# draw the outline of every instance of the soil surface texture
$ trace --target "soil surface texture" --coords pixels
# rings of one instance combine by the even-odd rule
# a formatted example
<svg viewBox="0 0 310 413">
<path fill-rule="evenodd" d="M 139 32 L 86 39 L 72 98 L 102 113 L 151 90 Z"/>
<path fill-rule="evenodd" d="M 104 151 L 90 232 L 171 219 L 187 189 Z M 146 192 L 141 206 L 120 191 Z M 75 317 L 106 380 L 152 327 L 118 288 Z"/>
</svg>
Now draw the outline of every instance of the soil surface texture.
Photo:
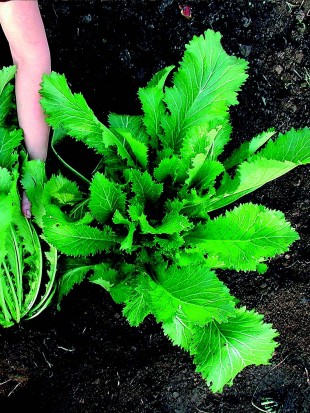
<svg viewBox="0 0 310 413">
<path fill-rule="evenodd" d="M 302 166 L 243 199 L 282 211 L 301 237 L 288 252 L 272 260 L 266 274 L 223 272 L 220 277 L 242 304 L 263 314 L 279 333 L 279 345 L 269 366 L 249 366 L 236 377 L 232 387 L 225 387 L 222 394 L 212 394 L 200 375 L 196 373 L 190 356 L 169 342 L 151 316 L 138 328 L 131 328 L 122 314 L 122 307 L 113 303 L 109 295 L 100 287 L 87 282 L 75 287 L 63 301 L 61 312 L 51 306 L 37 318 L 0 331 L 0 411 L 4 413 L 28 407 L 33 413 L 201 413 L 252 413 L 261 411 L 279 413 L 308 413 L 310 404 L 309 367 L 309 271 L 310 249 L 309 234 L 310 196 L 309 167 Z M 157 70 L 179 62 L 185 46 L 194 35 L 199 35 L 209 28 L 221 32 L 223 45 L 227 53 L 245 58 L 249 63 L 249 77 L 239 95 L 239 104 L 232 109 L 233 140 L 235 145 L 273 126 L 280 132 L 309 125 L 310 103 L 310 57 L 309 48 L 310 0 L 262 0 L 258 1 L 232 0 L 213 0 L 180 2 L 171 0 L 110 1 L 98 0 L 71 1 L 43 0 L 39 2 L 51 49 L 53 70 L 65 74 L 74 92 L 81 92 L 99 119 L 105 123 L 108 113 L 141 114 L 137 90 L 146 84 Z M 68 142 L 67 158 L 70 164 L 77 163 L 90 170 L 98 161 L 76 143 Z M 0 67 L 11 65 L 11 59 L 5 36 L 0 32 L 1 49 Z M 179 5 L 190 7 L 190 19 L 182 15 Z M 56 161 L 50 156 L 51 169 Z"/>
</svg>

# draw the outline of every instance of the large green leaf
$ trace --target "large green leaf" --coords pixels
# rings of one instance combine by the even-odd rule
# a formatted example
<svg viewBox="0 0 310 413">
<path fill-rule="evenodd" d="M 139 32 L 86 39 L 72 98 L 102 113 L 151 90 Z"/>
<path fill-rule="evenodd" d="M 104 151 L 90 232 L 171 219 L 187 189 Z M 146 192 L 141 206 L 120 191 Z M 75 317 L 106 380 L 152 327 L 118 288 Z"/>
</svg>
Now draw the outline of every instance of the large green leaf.
<svg viewBox="0 0 310 413">
<path fill-rule="evenodd" d="M 243 204 L 226 214 L 199 226 L 185 237 L 188 244 L 211 257 L 217 258 L 225 264 L 226 268 L 234 269 L 238 271 L 243 270 L 256 270 L 258 264 L 266 259 L 286 251 L 289 245 L 299 238 L 297 234 L 286 220 L 283 213 L 279 211 L 270 210 L 260 205 L 248 204 Z"/>
<path fill-rule="evenodd" d="M 279 137 L 275 141 L 270 140 L 267 144 L 257 155 L 259 157 L 263 157 L 267 159 L 271 159 L 278 160 L 283 162 L 288 161 L 292 162 L 296 164 L 296 166 L 302 164 L 306 164 L 310 162 L 310 129 L 306 127 L 298 130 L 293 129 L 283 134 L 279 134 Z"/>
<path fill-rule="evenodd" d="M 194 354 L 194 362 L 197 366 L 197 371 L 200 372 L 210 386 L 213 392 L 221 392 L 226 384 L 231 386 L 235 376 L 243 369 L 248 366 L 253 364 L 258 365 L 263 364 L 267 364 L 272 356 L 277 344 L 274 339 L 278 334 L 269 324 L 263 323 L 263 316 L 252 311 L 248 311 L 244 308 L 235 310 L 234 317 L 230 318 L 228 322 L 219 324 L 215 321 L 201 328 L 196 326 L 193 330 L 193 341 L 190 353 Z"/>
<path fill-rule="evenodd" d="M 247 161 L 243 162 L 238 166 L 236 175 L 233 179 L 227 174 L 224 178 L 218 190 L 209 203 L 205 205 L 209 211 L 216 210 L 233 202 L 243 196 L 252 192 L 267 183 L 285 174 L 291 170 L 302 164 L 306 164 L 310 162 L 310 128 L 304 128 L 298 130 L 292 129 L 288 132 L 284 134 L 280 134 L 278 138 L 273 141 L 269 140 L 265 148 L 261 149 L 257 154 L 250 156 Z M 271 131 L 259 136 L 250 143 L 248 150 L 248 154 L 253 153 L 262 142 L 270 137 Z M 228 160 L 227 167 L 233 166 L 237 160 L 235 156 Z M 237 156 L 241 159 L 245 155 L 240 152 Z M 242 153 L 247 146 L 241 148 Z"/>
<path fill-rule="evenodd" d="M 97 228 L 88 226 L 71 223 L 63 220 L 62 221 L 48 214 L 43 217 L 44 235 L 48 242 L 54 246 L 61 252 L 70 256 L 85 256 L 108 250 L 115 245 L 116 237 L 113 233 L 110 228 L 106 226 L 102 231 Z"/>
<path fill-rule="evenodd" d="M 171 322 L 180 310 L 194 323 L 202 325 L 213 320 L 224 322 L 234 311 L 234 304 L 227 288 L 216 276 L 214 272 L 207 268 L 200 265 L 194 265 L 180 268 L 175 266 L 157 269 L 157 276 L 156 281 L 148 280 L 149 284 L 148 288 L 149 294 L 148 302 L 152 313 L 156 316 L 158 322 Z"/>
<path fill-rule="evenodd" d="M 119 154 L 122 158 L 126 159 L 129 165 L 134 165 L 133 160 L 124 145 L 123 139 L 119 138 L 114 134 L 98 120 L 87 104 L 82 94 L 73 94 L 68 85 L 65 76 L 52 72 L 51 74 L 43 76 L 42 88 L 40 92 L 42 96 L 41 103 L 44 110 L 47 116 L 47 122 L 54 128 L 64 128 L 70 136 L 82 141 L 91 148 L 95 150 L 100 154 L 106 154 L 108 146 L 116 146 Z"/>
<path fill-rule="evenodd" d="M 187 131 L 194 126 L 202 125 L 214 119 L 220 119 L 226 123 L 228 115 L 228 106 L 237 104 L 237 93 L 247 77 L 245 71 L 247 67 L 246 61 L 227 54 L 221 46 L 221 34 L 208 29 L 203 35 L 194 38 L 187 46 L 179 69 L 174 77 L 174 87 L 165 89 L 165 102 L 170 114 L 164 117 L 162 123 L 165 133 L 162 138 L 164 146 L 179 150 Z"/>
<path fill-rule="evenodd" d="M 208 212 L 221 208 L 230 204 L 242 197 L 254 191 L 269 182 L 289 172 L 298 165 L 289 161 L 281 161 L 270 159 L 255 157 L 238 165 L 236 176 L 232 179 L 227 173 L 224 177 L 220 186 L 212 198 L 206 201 L 204 206 Z"/>
</svg>

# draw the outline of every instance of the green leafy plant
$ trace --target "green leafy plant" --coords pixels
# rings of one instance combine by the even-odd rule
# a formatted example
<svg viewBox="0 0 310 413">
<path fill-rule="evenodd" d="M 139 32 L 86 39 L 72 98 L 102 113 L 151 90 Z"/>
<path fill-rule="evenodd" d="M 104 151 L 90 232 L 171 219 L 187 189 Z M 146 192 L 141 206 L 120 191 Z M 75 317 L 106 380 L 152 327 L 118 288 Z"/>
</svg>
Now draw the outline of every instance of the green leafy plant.
<svg viewBox="0 0 310 413">
<path fill-rule="evenodd" d="M 55 280 L 57 257 L 57 249 L 43 242 L 33 224 L 22 215 L 20 206 L 19 183 L 19 159 L 24 157 L 24 162 L 27 162 L 25 152 L 21 149 L 22 131 L 14 126 L 11 116 L 12 108 L 14 110 L 13 87 L 10 83 L 15 74 L 15 67 L 11 66 L 0 71 L 0 325 L 7 327 L 19 322 L 23 319 L 30 319 L 41 313 L 50 302 L 56 290 Z M 44 166 L 41 162 L 37 162 L 36 171 Z"/>
<path fill-rule="evenodd" d="M 268 259 L 286 251 L 299 236 L 281 213 L 253 203 L 240 203 L 233 208 L 223 209 L 266 183 L 310 161 L 310 130 L 306 128 L 276 135 L 274 130 L 265 131 L 228 155 L 225 149 L 231 137 L 229 107 L 238 103 L 237 94 L 246 79 L 247 61 L 226 54 L 221 45 L 221 34 L 209 30 L 188 44 L 182 61 L 171 79 L 172 66 L 159 71 L 138 94 L 143 114 L 136 116 L 109 114 L 109 128 L 98 120 L 81 94 L 72 94 L 64 75 L 54 73 L 44 77 L 41 91 L 43 108 L 54 131 L 52 147 L 59 158 L 56 147 L 68 135 L 82 142 L 102 158 L 89 180 L 70 167 L 71 172 L 77 173 L 77 181 L 58 173 L 40 187 L 34 185 L 26 169 L 23 182 L 31 199 L 36 220 L 42 223 L 45 238 L 64 255 L 70 257 L 60 279 L 58 305 L 74 286 L 86 278 L 109 291 L 115 303 L 123 303 L 123 312 L 132 326 L 138 326 L 149 314 L 153 315 L 171 341 L 189 352 L 197 368 L 214 392 L 220 392 L 225 384 L 231 385 L 235 376 L 248 365 L 268 364 L 277 345 L 275 339 L 277 333 L 270 324 L 263 323 L 263 316 L 242 306 L 216 274 L 215 270 L 250 271 L 266 272 Z"/>
</svg>

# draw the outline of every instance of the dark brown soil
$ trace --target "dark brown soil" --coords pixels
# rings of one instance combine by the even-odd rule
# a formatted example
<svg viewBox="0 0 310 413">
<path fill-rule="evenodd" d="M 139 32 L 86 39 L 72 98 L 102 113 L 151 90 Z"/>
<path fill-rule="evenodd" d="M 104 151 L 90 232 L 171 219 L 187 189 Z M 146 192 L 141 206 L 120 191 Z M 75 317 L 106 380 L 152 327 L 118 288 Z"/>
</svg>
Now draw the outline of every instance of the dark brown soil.
<svg viewBox="0 0 310 413">
<path fill-rule="evenodd" d="M 278 349 L 269 366 L 249 366 L 235 379 L 233 388 L 226 388 L 222 394 L 212 394 L 200 376 L 195 373 L 190 357 L 178 348 L 172 346 L 153 319 L 149 317 L 140 328 L 130 328 L 122 314 L 122 308 L 112 302 L 108 294 L 97 286 L 86 282 L 76 288 L 65 298 L 60 313 L 52 306 L 36 319 L 0 331 L 0 399 L 1 413 L 27 407 L 34 413 L 97 413 L 101 412 L 170 413 L 251 413 L 261 411 L 288 413 L 308 413 L 310 404 L 309 381 L 309 259 L 310 255 L 309 228 L 309 167 L 300 167 L 288 175 L 273 182 L 251 195 L 250 200 L 283 211 L 301 237 L 288 252 L 271 261 L 268 272 L 264 275 L 253 273 L 224 273 L 220 276 L 243 304 L 260 312 L 280 332 Z M 109 112 L 136 114 L 141 113 L 136 93 L 139 86 L 144 86 L 156 70 L 179 61 L 185 45 L 192 37 L 212 28 L 222 33 L 226 52 L 248 59 L 250 66 L 248 80 L 239 96 L 240 104 L 231 111 L 235 142 L 243 141 L 272 126 L 283 132 L 293 127 L 309 126 L 310 101 L 309 0 L 267 0 L 263 1 L 227 0 L 188 1 L 186 5 L 192 6 L 192 19 L 187 19 L 181 15 L 178 2 L 170 0 L 112 1 L 58 1 L 42 0 L 40 4 L 50 43 L 54 70 L 65 74 L 75 92 L 82 92 L 98 117 L 104 121 Z M 74 152 L 70 141 L 71 162 L 83 162 L 86 169 L 94 164 L 93 155 L 76 145 Z M 10 65 L 10 56 L 2 33 L 0 66 Z"/>
</svg>

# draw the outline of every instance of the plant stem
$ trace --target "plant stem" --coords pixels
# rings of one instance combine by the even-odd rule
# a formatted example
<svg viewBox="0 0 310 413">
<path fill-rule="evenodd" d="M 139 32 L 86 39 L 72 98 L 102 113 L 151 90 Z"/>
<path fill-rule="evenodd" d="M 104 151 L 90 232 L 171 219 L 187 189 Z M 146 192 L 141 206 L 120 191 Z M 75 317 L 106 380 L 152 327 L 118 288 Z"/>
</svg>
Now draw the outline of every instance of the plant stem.
<svg viewBox="0 0 310 413">
<path fill-rule="evenodd" d="M 74 174 L 82 180 L 89 185 L 92 183 L 85 177 L 72 167 L 59 155 L 54 146 L 52 142 L 51 144 L 51 147 L 55 155 L 62 164 L 67 168 Z"/>
</svg>

